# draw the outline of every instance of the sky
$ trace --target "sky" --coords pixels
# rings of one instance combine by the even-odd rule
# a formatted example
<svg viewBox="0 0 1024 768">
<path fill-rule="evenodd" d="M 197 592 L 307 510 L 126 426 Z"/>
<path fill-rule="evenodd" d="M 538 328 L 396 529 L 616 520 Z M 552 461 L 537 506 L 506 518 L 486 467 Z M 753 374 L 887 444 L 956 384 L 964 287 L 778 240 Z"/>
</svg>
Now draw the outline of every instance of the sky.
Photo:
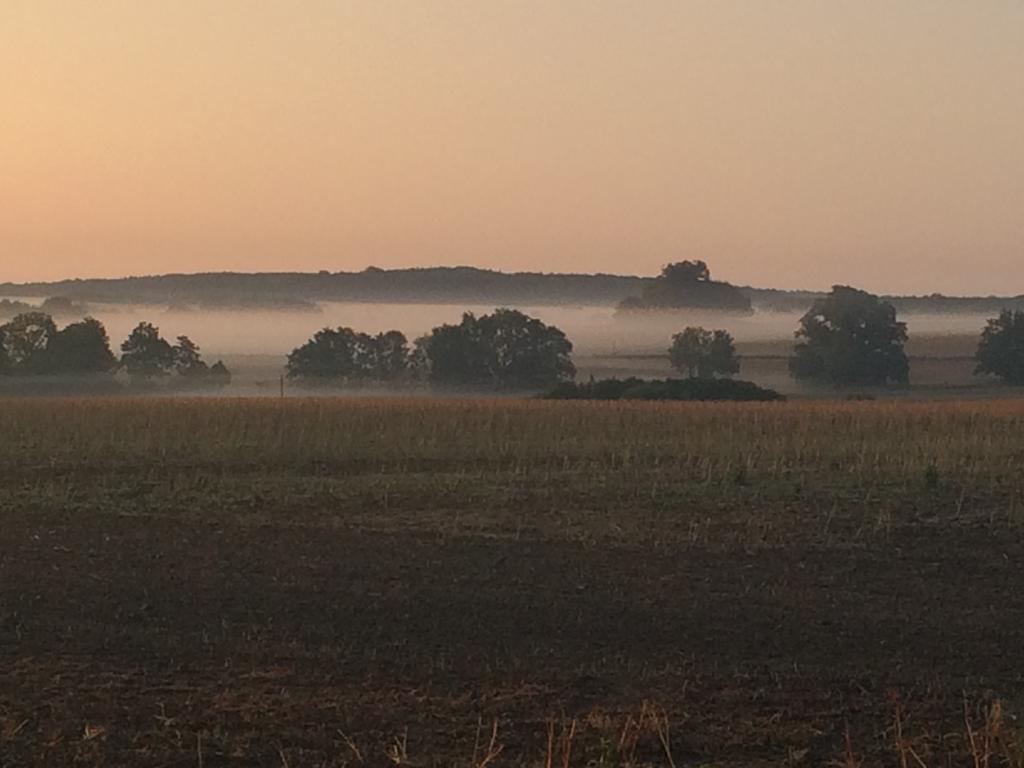
<svg viewBox="0 0 1024 768">
<path fill-rule="evenodd" d="M 653 274 L 667 261 L 705 259 L 716 278 L 752 285 L 819 288 L 842 282 L 884 292 L 1024 293 L 1024 3 L 1013 0 L 418 0 L 156 0 L 0 0 L 0 282 L 169 272 L 319 270 L 466 264 L 495 269 Z"/>
</svg>

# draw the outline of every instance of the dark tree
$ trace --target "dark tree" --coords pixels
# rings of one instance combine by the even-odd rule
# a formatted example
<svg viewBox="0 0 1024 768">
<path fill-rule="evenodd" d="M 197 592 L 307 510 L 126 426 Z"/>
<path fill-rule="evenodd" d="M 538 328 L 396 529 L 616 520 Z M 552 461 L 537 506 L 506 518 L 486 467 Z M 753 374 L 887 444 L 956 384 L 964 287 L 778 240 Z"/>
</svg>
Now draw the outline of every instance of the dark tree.
<svg viewBox="0 0 1024 768">
<path fill-rule="evenodd" d="M 147 322 L 141 322 L 131 333 L 126 341 L 121 345 L 122 355 L 120 365 L 136 380 L 149 380 L 170 374 L 175 368 L 175 349 L 159 335 L 159 329 Z"/>
<path fill-rule="evenodd" d="M 800 327 L 795 335 L 798 340 L 790 364 L 791 374 L 797 379 L 823 382 L 835 385 L 862 385 L 881 386 L 889 383 L 906 384 L 909 379 L 909 362 L 903 347 L 907 339 L 906 324 L 896 320 L 896 312 L 892 305 L 867 292 L 845 286 L 835 286 L 827 297 L 817 300 L 800 321 Z"/>
<path fill-rule="evenodd" d="M 684 261 L 664 266 L 659 277 L 644 284 L 639 297 L 632 297 L 620 303 L 619 310 L 642 310 L 704 309 L 750 313 L 752 304 L 749 297 L 730 283 L 713 281 L 707 264 L 703 261 Z"/>
<path fill-rule="evenodd" d="M 458 385 L 485 382 L 490 379 L 486 350 L 482 337 L 479 321 L 472 313 L 466 313 L 459 325 L 446 324 L 435 328 L 430 334 L 417 340 L 417 348 L 432 381 L 443 385 Z"/>
<path fill-rule="evenodd" d="M 405 335 L 398 331 L 393 330 L 376 336 L 370 345 L 372 374 L 373 378 L 382 381 L 393 381 L 402 378 L 412 366 L 408 341 Z"/>
<path fill-rule="evenodd" d="M 411 367 L 411 357 L 406 337 L 398 331 L 391 331 L 373 336 L 344 327 L 334 329 L 326 328 L 316 333 L 310 341 L 295 350 L 288 356 L 287 371 L 289 378 L 298 379 L 345 382 L 362 381 L 395 382 L 406 376 Z"/>
<path fill-rule="evenodd" d="M 975 371 L 977 375 L 995 375 L 1011 385 L 1020 386 L 1024 385 L 1024 311 L 1003 310 L 997 318 L 989 320 L 982 334 L 976 354 L 977 365 Z"/>
<path fill-rule="evenodd" d="M 699 327 L 688 327 L 682 332 L 673 336 L 673 342 L 669 352 L 671 363 L 676 370 L 687 373 L 691 378 L 712 378 L 716 376 L 731 376 L 739 372 L 740 366 L 735 350 L 734 340 L 730 334 L 723 330 L 710 331 Z"/>
<path fill-rule="evenodd" d="M 293 351 L 288 357 L 287 374 L 290 378 L 301 379 L 335 379 L 344 380 L 361 378 L 367 365 L 368 347 L 369 337 L 351 329 L 342 327 L 337 329 L 325 328 L 317 332 L 310 341 Z"/>
<path fill-rule="evenodd" d="M 479 320 L 483 338 L 489 351 L 489 368 L 495 381 L 503 386 L 522 387 L 539 387 L 574 378 L 576 370 L 571 360 L 573 346 L 561 330 L 516 310 L 498 309 L 493 314 L 482 316 Z"/>
<path fill-rule="evenodd" d="M 221 360 L 213 366 L 209 366 L 202 359 L 200 347 L 185 335 L 177 337 L 177 343 L 172 347 L 173 361 L 173 368 L 178 374 L 174 381 L 175 385 L 187 388 L 210 388 L 227 386 L 231 380 L 231 373 Z"/>
<path fill-rule="evenodd" d="M 88 374 L 109 372 L 115 368 L 117 361 L 110 347 L 109 338 L 103 324 L 94 318 L 87 318 L 82 321 L 70 324 L 54 335 L 47 349 L 48 366 L 54 373 L 69 374 Z"/>
<path fill-rule="evenodd" d="M 22 373 L 29 374 L 50 372 L 48 348 L 52 339 L 57 335 L 57 328 L 51 316 L 40 312 L 31 312 L 18 315 L 0 328 L 3 351 L 0 355 L 3 359 L 1 363 L 10 373 Z"/>
<path fill-rule="evenodd" d="M 571 360 L 572 344 L 561 330 L 516 310 L 498 309 L 492 314 L 479 317 L 467 312 L 459 325 L 446 325 L 435 328 L 431 334 L 418 342 L 427 363 L 431 380 L 440 384 L 460 386 L 477 386 L 516 389 L 532 389 L 546 387 L 574 378 L 576 370 Z"/>
<path fill-rule="evenodd" d="M 208 373 L 209 369 L 205 362 L 201 359 L 200 348 L 186 336 L 179 336 L 176 344 L 172 348 L 174 368 L 179 375 L 191 378 L 199 378 L 204 376 Z"/>
</svg>

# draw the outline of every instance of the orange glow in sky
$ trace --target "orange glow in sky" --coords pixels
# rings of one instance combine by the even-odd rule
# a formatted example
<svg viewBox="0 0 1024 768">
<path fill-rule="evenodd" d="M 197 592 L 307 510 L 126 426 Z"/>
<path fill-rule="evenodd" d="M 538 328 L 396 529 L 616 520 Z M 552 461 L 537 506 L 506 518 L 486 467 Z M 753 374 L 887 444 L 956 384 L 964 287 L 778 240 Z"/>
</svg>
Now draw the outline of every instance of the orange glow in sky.
<svg viewBox="0 0 1024 768">
<path fill-rule="evenodd" d="M 467 264 L 504 269 L 652 273 L 669 259 L 704 258 L 721 278 L 744 284 L 820 288 L 840 281 L 891 292 L 1024 293 L 1024 4 L 1007 0 L 643 0 L 365 0 L 173 0 L 3 0 L 0 11 L 0 281 L 214 270 L 341 270 L 438 264 Z"/>
</svg>

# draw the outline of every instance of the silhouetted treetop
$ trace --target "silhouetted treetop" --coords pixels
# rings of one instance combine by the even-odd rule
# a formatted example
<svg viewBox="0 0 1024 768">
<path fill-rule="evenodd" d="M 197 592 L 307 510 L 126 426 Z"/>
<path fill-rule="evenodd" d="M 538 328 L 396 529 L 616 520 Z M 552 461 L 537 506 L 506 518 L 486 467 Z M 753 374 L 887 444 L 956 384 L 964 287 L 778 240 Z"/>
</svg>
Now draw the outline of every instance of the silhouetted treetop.
<svg viewBox="0 0 1024 768">
<path fill-rule="evenodd" d="M 710 270 L 705 262 L 701 260 L 693 261 L 686 260 L 681 262 L 665 265 L 661 273 L 661 278 L 668 283 L 674 285 L 687 285 L 698 282 L 707 282 L 711 280 Z"/>
</svg>

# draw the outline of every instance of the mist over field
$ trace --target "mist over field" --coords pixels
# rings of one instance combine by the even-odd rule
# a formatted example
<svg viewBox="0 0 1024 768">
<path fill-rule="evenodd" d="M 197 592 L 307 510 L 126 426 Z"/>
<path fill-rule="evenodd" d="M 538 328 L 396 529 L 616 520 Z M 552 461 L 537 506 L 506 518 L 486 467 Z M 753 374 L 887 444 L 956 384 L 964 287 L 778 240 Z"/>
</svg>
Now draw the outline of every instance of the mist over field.
<svg viewBox="0 0 1024 768">
<path fill-rule="evenodd" d="M 185 334 L 200 344 L 206 356 L 285 356 L 321 328 L 343 326 L 373 334 L 397 329 L 413 340 L 446 323 L 458 323 L 465 311 L 483 315 L 496 309 L 494 304 L 363 303 L 321 302 L 318 311 L 199 310 L 175 310 L 163 305 L 134 305 L 88 304 L 89 314 L 104 322 L 115 348 L 140 321 L 153 322 L 168 339 Z M 579 356 L 606 355 L 648 355 L 664 353 L 673 334 L 690 325 L 728 330 L 747 353 L 767 354 L 767 349 L 779 353 L 791 342 L 802 312 L 759 311 L 749 315 L 694 311 L 653 312 L 636 315 L 617 314 L 613 306 L 550 306 L 510 305 L 566 332 Z M 907 314 L 900 317 L 908 326 L 911 354 L 963 354 L 970 354 L 990 314 Z"/>
<path fill-rule="evenodd" d="M 88 313 L 105 323 L 114 351 L 141 320 L 154 323 L 168 340 L 184 334 L 197 343 L 207 361 L 225 360 L 235 377 L 226 395 L 277 395 L 287 355 L 322 328 L 341 326 L 372 334 L 398 329 L 412 342 L 441 324 L 458 323 L 466 311 L 481 315 L 494 311 L 495 304 L 340 302 L 317 302 L 316 311 L 177 309 L 163 305 L 87 304 Z M 612 306 L 510 305 L 563 330 L 574 344 L 573 359 L 579 371 L 579 379 L 636 376 L 657 378 L 674 375 L 666 353 L 673 335 L 689 325 L 726 330 L 733 335 L 742 361 L 741 377 L 791 394 L 801 391 L 788 374 L 787 364 L 801 312 L 757 311 L 748 315 L 699 310 L 621 314 Z M 990 314 L 903 313 L 899 318 L 907 324 L 910 337 L 906 350 L 914 360 L 914 383 L 943 387 L 976 385 L 972 358 L 980 332 Z M 301 393 L 306 389 L 289 386 L 290 391 Z"/>
</svg>

